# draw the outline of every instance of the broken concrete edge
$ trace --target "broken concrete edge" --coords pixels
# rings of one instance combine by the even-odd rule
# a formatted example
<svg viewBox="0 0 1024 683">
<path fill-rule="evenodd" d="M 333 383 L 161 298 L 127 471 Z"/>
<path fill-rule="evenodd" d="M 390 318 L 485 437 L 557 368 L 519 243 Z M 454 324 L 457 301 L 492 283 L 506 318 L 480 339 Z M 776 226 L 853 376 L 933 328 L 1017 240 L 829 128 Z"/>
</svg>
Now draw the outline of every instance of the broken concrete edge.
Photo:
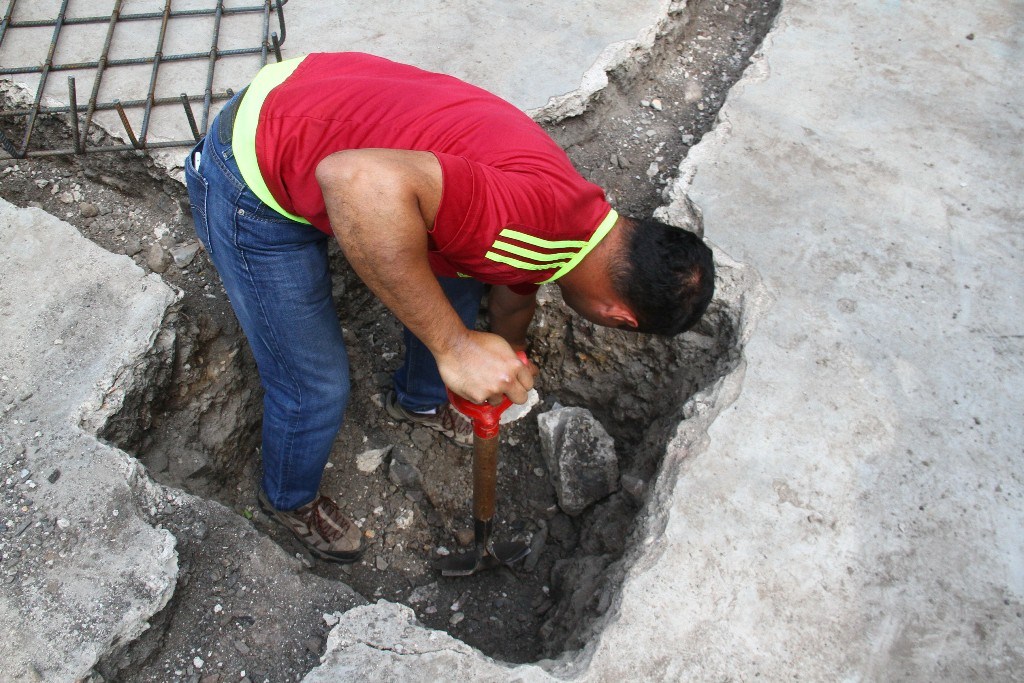
<svg viewBox="0 0 1024 683">
<path fill-rule="evenodd" d="M 20 303 L 3 323 L 5 380 L 29 389 L 20 403 L 11 404 L 10 420 L 0 425 L 0 438 L 24 457 L 24 469 L 38 474 L 21 510 L 37 522 L 16 535 L 22 567 L 6 574 L 7 580 L 22 577 L 18 589 L 0 594 L 1 661 L 14 680 L 34 680 L 33 675 L 60 681 L 87 675 L 105 651 L 136 638 L 148 628 L 148 619 L 168 603 L 178 577 L 174 538 L 168 531 L 154 528 L 140 500 L 134 459 L 80 428 L 83 412 L 108 401 L 108 378 L 145 353 L 155 337 L 161 315 L 174 300 L 174 294 L 159 279 L 150 278 L 127 257 L 110 254 L 85 239 L 74 227 L 38 208 L 20 208 L 0 200 L 5 245 L 1 283 L 6 299 Z M 114 328 L 119 335 L 99 344 L 95 343 Z M 54 245 L 60 245 L 61 258 L 54 259 Z M 73 299 L 65 299 L 67 290 L 77 293 Z"/>
<path fill-rule="evenodd" d="M 609 84 L 608 74 L 631 62 L 640 63 L 647 59 L 659 35 L 663 34 L 674 16 L 685 10 L 688 4 L 687 0 L 663 0 L 660 18 L 653 24 L 641 30 L 635 38 L 617 42 L 607 46 L 584 73 L 578 88 L 568 93 L 551 97 L 543 107 L 527 110 L 527 114 L 539 123 L 553 124 L 565 119 L 583 114 Z"/>
</svg>

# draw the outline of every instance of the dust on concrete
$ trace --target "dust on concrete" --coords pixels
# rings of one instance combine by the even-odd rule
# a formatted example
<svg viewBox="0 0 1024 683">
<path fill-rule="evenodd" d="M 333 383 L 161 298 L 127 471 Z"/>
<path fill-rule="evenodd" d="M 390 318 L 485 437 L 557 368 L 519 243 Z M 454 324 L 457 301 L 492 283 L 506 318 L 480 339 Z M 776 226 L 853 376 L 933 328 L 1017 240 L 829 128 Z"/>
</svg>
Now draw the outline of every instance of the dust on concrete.
<svg viewBox="0 0 1024 683">
<path fill-rule="evenodd" d="M 174 597 L 144 637 L 105 658 L 95 678 L 148 681 L 169 680 L 295 680 L 316 664 L 333 614 L 366 600 L 386 599 L 410 604 L 423 624 L 447 631 L 496 658 L 514 662 L 531 661 L 583 646 L 594 619 L 609 605 L 633 520 L 685 399 L 727 365 L 731 329 L 713 309 L 696 334 L 669 341 L 596 328 L 571 316 L 549 292 L 531 334 L 530 355 L 542 369 L 539 387 L 546 410 L 556 402 L 590 408 L 615 439 L 623 477 L 620 490 L 576 519 L 560 512 L 541 457 L 534 415 L 503 430 L 496 537 L 529 541 L 536 551 L 521 566 L 461 579 L 441 578 L 432 563 L 446 552 L 457 552 L 469 539 L 470 455 L 434 433 L 389 421 L 379 406 L 401 354 L 399 325 L 336 255 L 335 296 L 349 348 L 353 382 L 352 401 L 323 485 L 360 524 L 372 546 L 362 562 L 346 566 L 317 562 L 256 510 L 260 394 L 254 366 L 212 267 L 195 244 L 184 189 L 141 154 L 0 162 L 0 192 L 14 204 L 39 206 L 72 223 L 107 250 L 127 255 L 185 293 L 167 317 L 168 335 L 148 393 L 127 398 L 125 411 L 107 424 L 100 435 L 136 454 L 154 479 L 202 497 L 153 517 L 177 536 L 181 578 Z M 647 63 L 623 65 L 586 115 L 548 127 L 586 177 L 605 187 L 619 211 L 643 215 L 664 202 L 663 192 L 684 154 L 709 129 L 730 85 L 738 78 L 778 8 L 778 1 L 689 3 L 658 40 Z M 67 130 L 58 120 L 42 119 L 37 134 L 66 140 Z M 377 467 L 358 469 L 356 455 L 389 448 Z M 411 466 L 400 473 L 390 471 L 395 461 Z M 275 553 L 267 538 L 288 554 Z"/>
</svg>

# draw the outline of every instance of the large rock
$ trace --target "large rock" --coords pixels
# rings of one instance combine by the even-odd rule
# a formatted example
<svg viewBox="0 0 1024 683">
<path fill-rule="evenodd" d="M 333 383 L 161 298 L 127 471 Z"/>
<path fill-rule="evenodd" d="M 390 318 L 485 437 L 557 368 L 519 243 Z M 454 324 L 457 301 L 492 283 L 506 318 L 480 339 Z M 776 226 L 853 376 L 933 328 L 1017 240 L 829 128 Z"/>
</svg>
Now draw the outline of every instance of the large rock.
<svg viewBox="0 0 1024 683">
<path fill-rule="evenodd" d="M 83 678 L 110 647 L 132 640 L 148 627 L 148 619 L 166 604 L 174 590 L 177 568 L 174 537 L 166 530 L 154 528 L 148 517 L 169 502 L 149 483 L 137 463 L 123 452 L 96 440 L 92 427 L 117 410 L 152 358 L 148 355 L 175 294 L 155 276 L 148 276 L 127 257 L 108 254 L 83 238 L 72 227 L 38 209 L 18 209 L 0 199 L 0 358 L 0 491 L 5 523 L 0 525 L 0 681 L 62 681 Z"/>
<path fill-rule="evenodd" d="M 330 634 L 320 667 L 312 671 L 303 679 L 304 683 L 331 683 L 341 680 L 430 681 L 465 680 L 495 682 L 513 680 L 527 682 L 552 680 L 544 670 L 534 665 L 521 665 L 513 667 L 499 663 L 446 633 L 425 628 L 417 622 L 414 613 L 409 607 L 381 600 L 375 604 L 355 608 L 336 616 L 339 621 Z"/>
<path fill-rule="evenodd" d="M 563 511 L 572 516 L 578 515 L 590 505 L 615 491 L 619 475 L 613 440 L 604 428 L 587 409 L 578 407 L 558 407 L 538 416 L 542 450 L 553 486 L 557 493 L 559 504 Z"/>
</svg>

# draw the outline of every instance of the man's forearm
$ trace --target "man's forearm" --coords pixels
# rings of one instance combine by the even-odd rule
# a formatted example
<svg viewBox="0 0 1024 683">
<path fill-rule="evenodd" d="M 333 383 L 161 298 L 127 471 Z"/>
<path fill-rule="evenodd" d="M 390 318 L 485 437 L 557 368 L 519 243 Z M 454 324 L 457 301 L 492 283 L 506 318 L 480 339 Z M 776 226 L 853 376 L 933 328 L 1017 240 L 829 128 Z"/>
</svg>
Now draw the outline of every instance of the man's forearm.
<svg viewBox="0 0 1024 683">
<path fill-rule="evenodd" d="M 503 339 L 496 335 L 467 330 L 452 307 L 431 270 L 427 256 L 427 234 L 439 205 L 442 178 L 436 158 L 427 153 L 395 150 L 352 150 L 329 156 L 315 169 L 333 230 L 350 264 L 367 286 L 434 355 L 442 379 L 451 390 L 472 401 L 499 403 L 504 395 L 521 404 L 533 384 L 532 374 Z"/>
<path fill-rule="evenodd" d="M 490 328 L 492 332 L 502 337 L 517 351 L 525 350 L 528 330 L 536 309 L 536 298 L 532 295 L 525 296 L 516 294 L 506 287 L 502 286 L 495 286 L 491 291 L 488 309 L 490 317 Z"/>
</svg>

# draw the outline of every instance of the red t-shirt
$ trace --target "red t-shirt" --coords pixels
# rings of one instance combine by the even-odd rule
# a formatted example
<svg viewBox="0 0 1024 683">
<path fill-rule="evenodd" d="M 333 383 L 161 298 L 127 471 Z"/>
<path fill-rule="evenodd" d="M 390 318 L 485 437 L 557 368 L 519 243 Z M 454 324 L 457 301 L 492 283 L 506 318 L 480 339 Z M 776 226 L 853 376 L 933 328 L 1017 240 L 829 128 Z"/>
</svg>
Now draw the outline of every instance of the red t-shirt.
<svg viewBox="0 0 1024 683">
<path fill-rule="evenodd" d="M 256 140 L 257 162 L 270 192 L 285 210 L 306 219 L 323 232 L 332 233 L 314 170 L 323 158 L 342 149 L 382 148 L 429 151 L 439 160 L 443 175 L 443 196 L 428 243 L 430 264 L 437 275 L 469 276 L 491 284 L 520 285 L 546 281 L 588 241 L 611 210 L 601 189 L 580 177 L 565 153 L 533 120 L 509 103 L 481 89 L 451 77 L 359 53 L 310 54 L 284 82 L 271 91 L 261 108 Z"/>
</svg>

